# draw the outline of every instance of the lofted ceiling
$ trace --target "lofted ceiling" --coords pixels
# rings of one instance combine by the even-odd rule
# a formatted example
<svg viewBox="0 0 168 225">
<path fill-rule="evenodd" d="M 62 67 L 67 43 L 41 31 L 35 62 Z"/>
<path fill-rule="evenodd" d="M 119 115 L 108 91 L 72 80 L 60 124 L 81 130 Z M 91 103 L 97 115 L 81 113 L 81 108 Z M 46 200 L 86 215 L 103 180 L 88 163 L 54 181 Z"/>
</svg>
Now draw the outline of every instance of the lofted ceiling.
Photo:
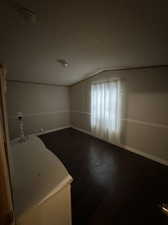
<svg viewBox="0 0 168 225">
<path fill-rule="evenodd" d="M 8 80 L 28 81 L 61 85 L 70 85 L 87 78 L 101 69 L 106 68 L 116 68 L 168 64 L 168 5 L 167 1 L 143 0 L 95 0 L 77 0 L 79 1 L 63 0 L 58 1 L 50 0 L 20 0 L 21 5 L 35 12 L 37 19 L 36 23 L 24 19 L 13 6 L 13 0 L 1 0 L 0 13 L 0 25 L 1 29 L 0 42 L 0 62 L 6 64 L 8 69 Z M 64 67 L 56 60 L 63 59 L 67 61 L 70 66 Z"/>
</svg>

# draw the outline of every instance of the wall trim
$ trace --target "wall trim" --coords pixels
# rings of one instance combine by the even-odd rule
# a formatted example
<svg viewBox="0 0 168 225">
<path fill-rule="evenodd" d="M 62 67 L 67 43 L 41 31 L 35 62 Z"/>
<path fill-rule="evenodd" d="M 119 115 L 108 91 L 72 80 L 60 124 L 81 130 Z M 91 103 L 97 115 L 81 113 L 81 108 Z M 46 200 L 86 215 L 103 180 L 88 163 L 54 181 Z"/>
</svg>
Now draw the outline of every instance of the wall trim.
<svg viewBox="0 0 168 225">
<path fill-rule="evenodd" d="M 123 148 L 129 151 L 144 157 L 153 161 L 160 163 L 160 164 L 168 166 L 168 161 L 162 159 L 153 155 L 143 152 L 137 149 L 131 147 L 127 145 L 123 145 Z"/>
<path fill-rule="evenodd" d="M 89 112 L 80 111 L 76 110 L 72 110 L 71 113 L 77 113 L 90 115 L 92 114 Z"/>
<path fill-rule="evenodd" d="M 44 131 L 31 134 L 28 136 L 35 135 L 38 136 L 36 135 L 41 135 L 53 132 L 58 131 L 69 128 L 71 128 L 71 125 L 67 125 L 65 126 L 64 126 L 53 129 L 46 130 Z"/>
<path fill-rule="evenodd" d="M 37 132 L 30 134 L 24 136 L 26 136 L 30 137 L 35 135 L 36 136 L 37 136 L 50 133 L 57 131 L 59 131 L 65 129 L 73 127 L 71 125 L 67 125 L 65 126 L 60 127 L 53 129 L 45 130 L 41 132 Z M 19 137 L 15 138 L 9 141 L 12 143 L 14 143 L 18 141 L 19 139 Z"/>
<path fill-rule="evenodd" d="M 111 67 L 105 67 L 97 68 L 96 70 L 86 74 L 84 74 L 86 78 L 79 81 L 75 82 L 72 84 L 62 84 L 50 83 L 43 81 L 40 82 L 36 81 L 28 81 L 13 79 L 7 79 L 7 82 L 23 83 L 27 84 L 42 85 L 52 86 L 63 87 L 71 87 L 75 85 L 91 78 L 92 78 L 98 74 L 102 73 L 103 72 L 110 71 L 115 72 L 119 71 L 136 70 L 151 69 L 164 68 L 168 68 L 168 64 L 159 64 L 157 65 L 151 65 L 135 66 L 123 66 L 115 67 L 109 66 Z"/>
<path fill-rule="evenodd" d="M 157 123 L 148 122 L 140 120 L 133 119 L 129 118 L 124 118 L 121 120 L 126 121 L 130 123 L 134 123 L 143 125 L 148 126 L 160 128 L 168 129 L 168 125 L 167 124 Z M 72 110 L 71 113 L 75 113 L 86 114 L 91 116 L 91 113 L 90 112 L 86 112 L 82 111 Z"/>
<path fill-rule="evenodd" d="M 147 126 L 150 126 L 160 128 L 164 128 L 168 129 L 168 125 L 159 123 L 155 123 L 143 121 L 133 119 L 127 118 L 122 120 L 132 123 L 135 123 Z"/>
<path fill-rule="evenodd" d="M 53 112 L 47 112 L 31 113 L 23 113 L 24 117 L 31 117 L 38 116 L 49 115 L 61 113 L 76 113 L 90 115 L 91 117 L 91 113 L 89 112 L 79 111 L 75 110 L 69 111 L 67 110 L 63 111 L 58 111 L 60 110 Z M 129 118 L 123 118 L 122 120 L 130 123 L 134 123 L 146 126 L 148 126 L 160 128 L 168 129 L 168 125 L 166 124 L 156 123 L 148 122 L 140 120 L 133 119 Z M 11 119 L 17 119 L 17 116 L 10 115 L 8 118 Z"/>
<path fill-rule="evenodd" d="M 168 166 L 168 161 L 164 160 L 160 158 L 147 153 L 143 152 L 140 150 L 134 148 L 127 145 L 120 145 L 114 144 L 117 146 L 136 154 L 151 160 L 166 166 Z M 50 129 L 42 132 L 33 133 L 27 136 L 32 136 L 36 135 L 37 136 L 45 134 L 50 133 L 57 131 L 64 130 L 62 129 L 72 128 L 79 131 L 87 134 L 94 137 L 106 142 L 110 144 L 112 144 L 112 143 L 108 141 L 103 139 L 103 138 L 98 137 L 90 132 L 84 129 L 79 128 L 73 125 L 68 125 L 60 127 L 54 129 Z M 11 143 L 14 143 L 18 141 L 19 140 L 18 136 L 17 138 L 11 140 Z"/>
<path fill-rule="evenodd" d="M 32 113 L 23 113 L 23 116 L 26 117 L 40 116 L 44 115 L 48 115 L 62 113 L 70 113 L 70 111 L 66 110 L 68 111 L 58 111 L 60 110 L 53 112 L 46 112 Z M 12 119 L 17 119 L 17 115 L 14 116 L 12 115 L 7 118 Z"/>
<path fill-rule="evenodd" d="M 58 85 L 60 84 L 51 83 L 43 82 L 29 81 L 18 80 L 12 79 L 7 79 L 7 82 L 16 83 L 31 84 L 35 85 L 48 86 L 64 87 L 68 87 L 68 85 L 64 85 L 62 84 Z"/>
<path fill-rule="evenodd" d="M 125 149 L 126 150 L 141 156 L 143 157 L 151 160 L 166 166 L 168 166 L 168 161 L 166 160 L 164 160 L 160 158 L 147 153 L 143 152 L 142 151 L 131 147 L 127 145 L 120 145 L 114 144 L 117 146 Z M 72 126 L 72 128 L 87 134 L 91 136 L 95 137 L 108 143 L 112 144 L 112 143 L 105 140 L 92 134 L 91 132 L 87 131 L 84 129 L 82 129 L 72 125 L 71 128 Z"/>
<path fill-rule="evenodd" d="M 114 72 L 125 71 L 138 70 L 153 69 L 164 68 L 168 68 L 168 64 L 160 64 L 156 65 L 152 65 L 136 66 L 128 66 L 112 67 L 106 67 L 98 68 L 94 71 L 86 74 L 85 75 L 86 78 L 85 78 L 70 85 L 67 86 L 72 87 L 76 85 L 92 78 L 96 76 L 101 73 L 109 71 Z"/>
</svg>

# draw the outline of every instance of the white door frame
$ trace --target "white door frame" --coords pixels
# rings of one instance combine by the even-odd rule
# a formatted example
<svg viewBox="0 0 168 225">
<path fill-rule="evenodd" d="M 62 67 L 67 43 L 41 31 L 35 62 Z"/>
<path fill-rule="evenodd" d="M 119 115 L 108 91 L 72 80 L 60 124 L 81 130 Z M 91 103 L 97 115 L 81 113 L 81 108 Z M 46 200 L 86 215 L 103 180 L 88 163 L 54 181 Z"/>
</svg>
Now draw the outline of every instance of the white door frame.
<svg viewBox="0 0 168 225">
<path fill-rule="evenodd" d="M 12 193 L 12 189 L 10 175 L 9 154 L 9 142 L 8 125 L 7 121 L 6 104 L 6 70 L 4 66 L 0 64 L 0 192 L 2 197 L 0 199 L 0 224 L 7 225 L 15 224 L 14 223 L 14 213 L 13 208 Z"/>
</svg>

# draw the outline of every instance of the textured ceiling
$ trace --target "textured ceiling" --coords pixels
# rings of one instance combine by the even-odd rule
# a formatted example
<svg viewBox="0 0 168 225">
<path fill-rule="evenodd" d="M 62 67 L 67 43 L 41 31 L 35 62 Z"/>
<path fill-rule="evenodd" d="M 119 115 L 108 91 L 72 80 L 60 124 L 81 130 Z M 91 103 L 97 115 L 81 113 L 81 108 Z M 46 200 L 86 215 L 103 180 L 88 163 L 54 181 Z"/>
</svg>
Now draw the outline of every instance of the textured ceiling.
<svg viewBox="0 0 168 225">
<path fill-rule="evenodd" d="M 0 25 L 1 29 L 0 40 L 0 62 L 6 64 L 8 68 L 8 79 L 66 85 L 70 85 L 88 77 L 99 69 L 106 68 L 118 68 L 128 66 L 143 66 L 163 64 L 168 64 L 168 6 L 167 1 L 141 0 L 119 0 L 101 1 L 89 0 L 67 1 L 62 0 L 58 1 L 44 0 L 21 0 L 23 6 L 35 11 L 37 15 L 37 21 L 35 25 L 29 21 L 24 21 L 22 16 L 13 8 L 10 0 L 1 0 L 0 13 Z M 57 59 L 65 59 L 71 65 L 66 68 L 62 67 L 57 61 Z"/>
</svg>

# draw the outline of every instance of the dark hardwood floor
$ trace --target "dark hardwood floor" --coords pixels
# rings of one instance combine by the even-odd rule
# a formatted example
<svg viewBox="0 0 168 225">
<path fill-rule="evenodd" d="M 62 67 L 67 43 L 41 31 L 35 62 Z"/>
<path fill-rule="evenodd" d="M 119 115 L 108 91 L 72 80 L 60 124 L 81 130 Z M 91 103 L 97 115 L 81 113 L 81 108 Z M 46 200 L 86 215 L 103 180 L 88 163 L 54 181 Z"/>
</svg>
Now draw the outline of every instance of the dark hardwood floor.
<svg viewBox="0 0 168 225">
<path fill-rule="evenodd" d="M 73 225 L 150 225 L 168 225 L 168 217 L 162 214 L 158 205 L 161 202 L 168 202 L 168 167 L 159 164 L 144 158 L 120 148 L 70 128 L 40 136 L 40 137 L 47 147 L 60 158 L 74 179 L 72 186 L 72 199 L 73 221 Z"/>
</svg>

